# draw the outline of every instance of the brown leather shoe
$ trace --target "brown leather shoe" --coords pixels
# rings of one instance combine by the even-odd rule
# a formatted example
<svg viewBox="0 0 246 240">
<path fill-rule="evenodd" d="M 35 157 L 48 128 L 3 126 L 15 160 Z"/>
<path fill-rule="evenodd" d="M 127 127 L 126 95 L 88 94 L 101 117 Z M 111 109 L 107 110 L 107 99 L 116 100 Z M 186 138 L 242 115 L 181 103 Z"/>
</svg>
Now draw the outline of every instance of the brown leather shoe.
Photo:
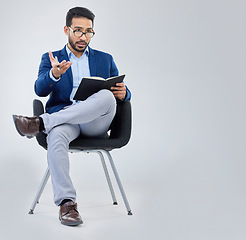
<svg viewBox="0 0 246 240">
<path fill-rule="evenodd" d="M 26 136 L 27 138 L 31 138 L 38 135 L 39 131 L 40 121 L 38 117 L 27 117 L 23 116 L 13 115 L 13 118 L 17 132 L 22 136 Z"/>
<path fill-rule="evenodd" d="M 71 201 L 67 202 L 61 206 L 60 205 L 59 218 L 60 220 L 63 225 L 72 226 L 76 226 L 82 224 L 83 222 L 81 218 L 77 209 L 77 203 L 72 202 L 74 201 Z"/>
</svg>

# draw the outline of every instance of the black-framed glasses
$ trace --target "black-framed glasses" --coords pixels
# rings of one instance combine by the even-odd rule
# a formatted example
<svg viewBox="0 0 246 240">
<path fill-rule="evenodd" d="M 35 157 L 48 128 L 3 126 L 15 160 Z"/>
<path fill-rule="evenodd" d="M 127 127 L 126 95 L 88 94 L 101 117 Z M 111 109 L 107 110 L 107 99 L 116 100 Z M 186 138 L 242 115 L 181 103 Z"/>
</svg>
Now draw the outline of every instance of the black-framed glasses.
<svg viewBox="0 0 246 240">
<path fill-rule="evenodd" d="M 75 37 L 82 37 L 84 35 L 88 38 L 92 38 L 95 34 L 95 33 L 92 29 L 85 32 L 84 32 L 79 29 L 74 30 L 70 27 L 68 27 L 73 33 Z"/>
</svg>

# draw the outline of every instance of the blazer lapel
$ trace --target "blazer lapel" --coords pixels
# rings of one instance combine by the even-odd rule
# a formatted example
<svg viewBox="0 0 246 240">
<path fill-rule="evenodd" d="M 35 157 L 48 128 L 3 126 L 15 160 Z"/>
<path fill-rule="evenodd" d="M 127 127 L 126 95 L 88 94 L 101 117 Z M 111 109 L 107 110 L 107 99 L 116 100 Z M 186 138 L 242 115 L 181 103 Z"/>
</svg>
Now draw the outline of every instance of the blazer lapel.
<svg viewBox="0 0 246 240">
<path fill-rule="evenodd" d="M 93 76 L 97 76 L 97 72 L 96 63 L 97 62 L 96 59 L 96 55 L 94 50 L 89 47 L 89 63 L 90 75 Z"/>
</svg>

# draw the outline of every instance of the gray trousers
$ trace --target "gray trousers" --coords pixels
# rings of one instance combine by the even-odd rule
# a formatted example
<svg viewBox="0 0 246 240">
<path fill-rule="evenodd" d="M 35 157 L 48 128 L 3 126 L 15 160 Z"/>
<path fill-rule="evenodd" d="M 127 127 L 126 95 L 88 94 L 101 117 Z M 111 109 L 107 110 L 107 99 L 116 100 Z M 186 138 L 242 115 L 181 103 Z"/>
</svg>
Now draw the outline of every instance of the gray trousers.
<svg viewBox="0 0 246 240">
<path fill-rule="evenodd" d="M 70 199 L 75 202 L 76 200 L 76 191 L 72 183 L 69 173 L 69 161 L 68 150 L 70 142 L 78 137 L 81 133 L 86 136 L 97 137 L 106 133 L 114 117 L 116 110 L 116 101 L 114 96 L 111 91 L 106 90 L 102 90 L 93 95 L 86 100 L 70 106 L 58 112 L 50 114 L 46 113 L 40 116 L 44 120 L 45 132 L 47 135 L 47 145 L 48 143 L 47 156 L 48 164 L 51 176 L 54 195 L 55 204 L 58 205 L 65 199 Z"/>
</svg>

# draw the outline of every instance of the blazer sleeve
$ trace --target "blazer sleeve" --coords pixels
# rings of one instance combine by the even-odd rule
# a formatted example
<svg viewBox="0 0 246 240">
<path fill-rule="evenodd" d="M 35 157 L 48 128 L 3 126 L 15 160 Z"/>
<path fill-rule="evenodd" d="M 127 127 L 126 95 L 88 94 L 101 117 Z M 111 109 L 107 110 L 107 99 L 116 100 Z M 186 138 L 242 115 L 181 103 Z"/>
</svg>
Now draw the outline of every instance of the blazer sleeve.
<svg viewBox="0 0 246 240">
<path fill-rule="evenodd" d="M 116 65 L 112 56 L 110 56 L 111 58 L 111 62 L 110 73 L 110 77 L 118 76 L 119 74 L 119 72 Z"/>
<path fill-rule="evenodd" d="M 124 101 L 131 100 L 131 93 L 127 86 L 126 87 L 126 95 Z"/>
<path fill-rule="evenodd" d="M 111 77 L 119 75 L 119 72 L 115 63 L 113 59 L 113 56 L 111 60 L 111 64 L 110 75 Z M 130 100 L 131 98 L 131 93 L 127 86 L 125 84 L 126 88 L 126 95 L 124 101 Z M 121 100 L 117 99 L 117 102 L 122 102 Z"/>
<path fill-rule="evenodd" d="M 52 68 L 49 57 L 48 53 L 44 53 L 42 57 L 41 62 L 39 67 L 38 76 L 37 80 L 35 81 L 34 88 L 36 94 L 41 97 L 45 97 L 49 95 L 53 90 L 55 87 L 57 83 L 57 82 L 51 79 L 50 76 L 50 69 Z"/>
</svg>

